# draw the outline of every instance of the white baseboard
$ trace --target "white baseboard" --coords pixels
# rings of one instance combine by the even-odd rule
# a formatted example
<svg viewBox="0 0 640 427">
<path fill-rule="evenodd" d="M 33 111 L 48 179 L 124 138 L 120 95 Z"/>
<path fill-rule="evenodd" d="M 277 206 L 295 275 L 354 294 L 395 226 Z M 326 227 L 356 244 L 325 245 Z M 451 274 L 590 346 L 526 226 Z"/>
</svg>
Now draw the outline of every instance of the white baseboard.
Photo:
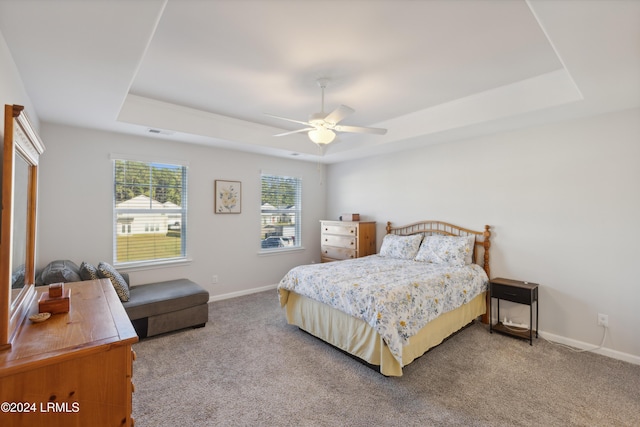
<svg viewBox="0 0 640 427">
<path fill-rule="evenodd" d="M 636 356 L 631 354 L 625 353 L 604 347 L 598 349 L 594 349 L 595 345 L 591 344 L 542 331 L 539 331 L 539 336 L 549 341 L 570 346 L 571 347 L 581 350 L 587 350 L 595 353 L 634 364 L 640 365 L 640 356 Z M 270 290 L 274 290 L 277 288 L 277 284 L 273 284 L 262 287 L 249 289 L 241 291 L 218 295 L 210 296 L 209 302 L 218 301 Z"/>
<path fill-rule="evenodd" d="M 593 349 L 598 346 L 592 344 L 579 341 L 549 333 L 543 331 L 539 331 L 539 335 L 543 338 L 549 341 L 567 345 L 578 349 L 591 351 L 595 353 L 634 364 L 640 365 L 640 356 L 636 356 L 631 354 L 625 353 L 604 347 L 603 348 Z"/>
<path fill-rule="evenodd" d="M 249 289 L 241 291 L 224 294 L 218 295 L 210 296 L 209 302 L 213 302 L 237 297 L 251 294 L 265 291 L 275 289 L 277 288 L 277 284 L 272 284 L 274 285 L 270 285 L 258 288 Z"/>
</svg>

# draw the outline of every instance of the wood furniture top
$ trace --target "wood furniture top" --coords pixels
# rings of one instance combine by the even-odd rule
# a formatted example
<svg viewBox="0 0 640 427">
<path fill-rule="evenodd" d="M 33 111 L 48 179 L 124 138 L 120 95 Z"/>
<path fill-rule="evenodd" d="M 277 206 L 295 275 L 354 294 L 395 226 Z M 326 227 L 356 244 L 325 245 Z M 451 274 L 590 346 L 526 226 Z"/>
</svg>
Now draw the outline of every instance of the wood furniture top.
<svg viewBox="0 0 640 427">
<path fill-rule="evenodd" d="M 509 286 L 521 288 L 528 290 L 531 290 L 539 286 L 539 284 L 530 282 L 510 279 L 502 278 L 495 278 L 491 279 L 491 283 Z"/>
<path fill-rule="evenodd" d="M 90 281 L 66 283 L 65 288 L 71 291 L 71 305 L 69 313 L 55 314 L 49 319 L 41 323 L 34 323 L 27 319 L 20 325 L 10 350 L 0 352 L 0 378 L 21 372 L 102 351 L 114 345 L 130 345 L 138 341 L 138 337 L 108 278 Z M 33 304 L 28 315 L 36 314 L 38 310 L 37 304 Z M 38 294 L 46 291 L 49 287 L 37 287 Z"/>
</svg>

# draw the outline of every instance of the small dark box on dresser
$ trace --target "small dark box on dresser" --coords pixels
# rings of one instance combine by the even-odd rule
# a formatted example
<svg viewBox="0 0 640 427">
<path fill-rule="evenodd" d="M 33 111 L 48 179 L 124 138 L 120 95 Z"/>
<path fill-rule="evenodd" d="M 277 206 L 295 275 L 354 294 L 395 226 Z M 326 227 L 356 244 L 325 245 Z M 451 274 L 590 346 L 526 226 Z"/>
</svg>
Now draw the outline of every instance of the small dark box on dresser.
<svg viewBox="0 0 640 427">
<path fill-rule="evenodd" d="M 42 293 L 39 299 L 38 304 L 39 313 L 48 312 L 52 314 L 65 313 L 69 312 L 70 308 L 70 289 L 64 289 L 61 297 L 51 297 L 48 291 Z"/>
<path fill-rule="evenodd" d="M 49 297 L 52 298 L 57 298 L 62 297 L 64 289 L 64 283 L 60 282 L 62 283 L 53 283 L 49 285 Z"/>
<path fill-rule="evenodd" d="M 345 213 L 347 214 L 343 214 L 339 217 L 340 221 L 360 221 L 360 215 L 357 213 Z"/>
</svg>

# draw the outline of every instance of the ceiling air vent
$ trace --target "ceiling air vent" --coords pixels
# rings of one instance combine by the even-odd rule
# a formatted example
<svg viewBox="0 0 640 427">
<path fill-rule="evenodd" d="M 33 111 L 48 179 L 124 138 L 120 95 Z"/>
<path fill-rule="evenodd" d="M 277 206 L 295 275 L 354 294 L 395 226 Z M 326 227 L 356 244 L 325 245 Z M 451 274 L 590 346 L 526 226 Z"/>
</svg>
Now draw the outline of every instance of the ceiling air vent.
<svg viewBox="0 0 640 427">
<path fill-rule="evenodd" d="M 152 134 L 168 135 L 172 135 L 175 133 L 172 131 L 165 130 L 159 129 L 149 128 L 147 131 Z"/>
</svg>

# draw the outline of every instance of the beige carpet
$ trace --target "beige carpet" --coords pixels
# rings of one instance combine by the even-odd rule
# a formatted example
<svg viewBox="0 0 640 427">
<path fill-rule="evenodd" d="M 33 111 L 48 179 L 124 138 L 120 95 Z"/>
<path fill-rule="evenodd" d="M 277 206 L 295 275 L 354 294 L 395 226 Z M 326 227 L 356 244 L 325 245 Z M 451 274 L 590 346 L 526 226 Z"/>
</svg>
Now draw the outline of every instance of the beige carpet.
<svg viewBox="0 0 640 427">
<path fill-rule="evenodd" d="M 455 335 L 405 368 L 403 378 L 386 378 L 324 343 L 286 323 L 274 290 L 209 304 L 210 320 L 205 328 L 188 330 L 144 340 L 133 346 L 138 356 L 134 366 L 133 414 L 137 427 L 155 426 L 515 426 L 640 426 L 640 366 L 589 353 L 575 353 L 538 338 L 534 344 L 489 332 L 485 325 L 474 324 Z"/>
</svg>

